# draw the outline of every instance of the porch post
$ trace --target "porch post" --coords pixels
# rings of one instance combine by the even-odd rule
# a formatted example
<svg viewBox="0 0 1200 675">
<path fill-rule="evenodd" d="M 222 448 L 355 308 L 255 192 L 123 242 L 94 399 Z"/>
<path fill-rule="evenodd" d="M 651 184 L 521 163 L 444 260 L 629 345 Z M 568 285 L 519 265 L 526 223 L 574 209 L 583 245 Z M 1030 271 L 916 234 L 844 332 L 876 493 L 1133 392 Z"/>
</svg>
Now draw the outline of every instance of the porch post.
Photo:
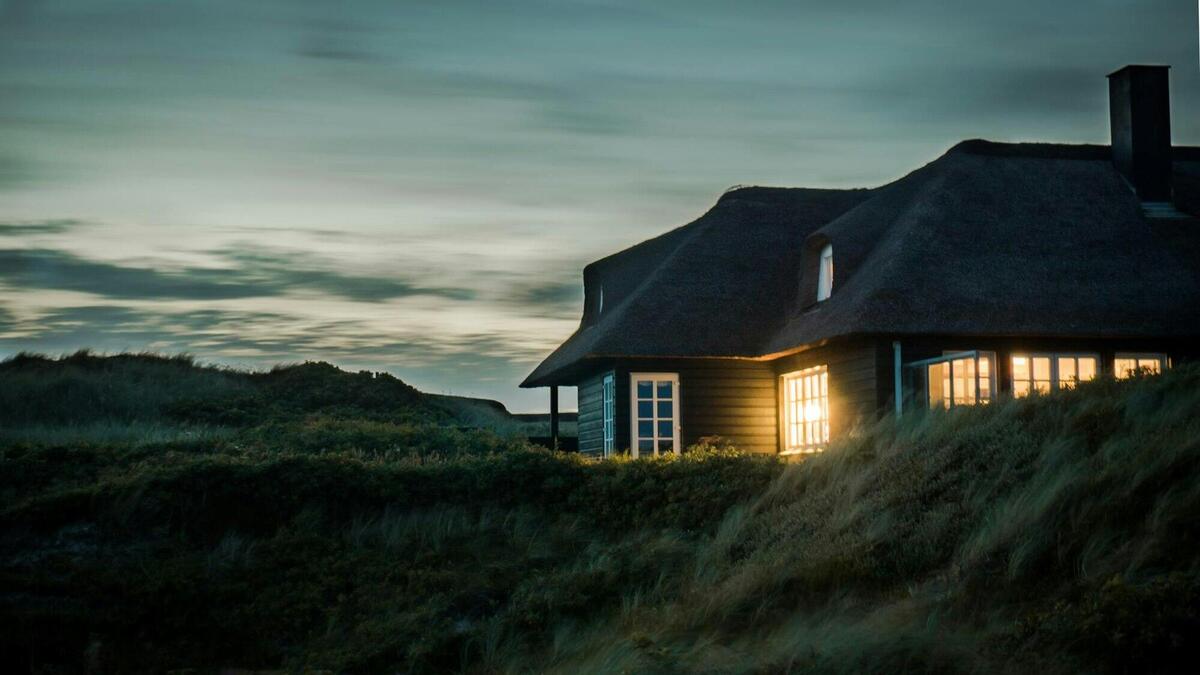
<svg viewBox="0 0 1200 675">
<path fill-rule="evenodd" d="M 558 386 L 550 386 L 550 433 L 552 449 L 558 450 L 559 446 L 559 407 Z"/>
<path fill-rule="evenodd" d="M 901 342 L 897 340 L 892 342 L 893 350 L 894 404 L 896 418 L 901 417 L 903 410 L 902 358 L 901 347 Z"/>
</svg>

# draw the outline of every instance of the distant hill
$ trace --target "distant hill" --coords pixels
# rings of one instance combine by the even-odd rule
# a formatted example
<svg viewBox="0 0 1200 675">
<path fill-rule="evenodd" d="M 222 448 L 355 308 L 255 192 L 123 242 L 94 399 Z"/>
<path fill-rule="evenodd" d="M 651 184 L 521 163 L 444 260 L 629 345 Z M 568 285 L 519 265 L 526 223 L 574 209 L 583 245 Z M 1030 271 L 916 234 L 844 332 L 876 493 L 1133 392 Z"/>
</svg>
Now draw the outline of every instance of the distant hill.
<svg viewBox="0 0 1200 675">
<path fill-rule="evenodd" d="M 504 431 L 519 431 L 531 437 L 549 435 L 549 413 L 512 413 L 500 402 L 495 400 L 445 395 L 427 394 L 433 404 L 441 407 L 465 425 Z M 575 436 L 578 415 L 574 412 L 560 413 L 560 434 L 564 436 Z"/>
<path fill-rule="evenodd" d="M 101 434 L 160 434 L 187 427 L 192 433 L 206 429 L 242 429 L 317 419 L 398 424 L 481 428 L 507 434 L 540 435 L 545 425 L 513 416 L 497 401 L 425 394 L 390 374 L 365 371 L 350 373 L 324 362 L 278 366 L 262 373 L 198 364 L 191 357 L 142 354 L 95 355 L 85 350 L 58 359 L 24 353 L 0 363 L 0 437 L 54 434 L 69 436 L 71 430 Z"/>
</svg>

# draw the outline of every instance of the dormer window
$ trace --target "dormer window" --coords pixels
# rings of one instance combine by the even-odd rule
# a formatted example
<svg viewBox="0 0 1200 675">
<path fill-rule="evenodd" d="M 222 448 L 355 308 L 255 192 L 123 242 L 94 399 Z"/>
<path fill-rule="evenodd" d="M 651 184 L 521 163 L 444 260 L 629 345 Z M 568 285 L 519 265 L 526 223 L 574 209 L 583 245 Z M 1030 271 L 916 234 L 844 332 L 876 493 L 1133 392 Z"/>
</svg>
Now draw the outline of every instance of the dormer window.
<svg viewBox="0 0 1200 675">
<path fill-rule="evenodd" d="M 833 267 L 832 244 L 827 243 L 821 250 L 819 260 L 817 293 L 816 302 L 821 302 L 828 299 L 832 293 L 833 275 Z"/>
</svg>

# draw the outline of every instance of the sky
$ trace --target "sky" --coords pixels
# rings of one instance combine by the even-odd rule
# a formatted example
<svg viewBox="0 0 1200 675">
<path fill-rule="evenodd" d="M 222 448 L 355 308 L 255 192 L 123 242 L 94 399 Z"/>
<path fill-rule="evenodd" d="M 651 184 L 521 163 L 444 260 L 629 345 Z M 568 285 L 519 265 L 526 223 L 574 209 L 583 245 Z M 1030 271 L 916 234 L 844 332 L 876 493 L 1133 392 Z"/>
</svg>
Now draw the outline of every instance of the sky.
<svg viewBox="0 0 1200 675">
<path fill-rule="evenodd" d="M 391 373 L 426 391 L 497 398 L 516 411 L 546 410 L 546 390 L 517 390 L 519 381 L 579 324 L 582 265 L 696 218 L 732 185 L 875 186 L 903 175 L 965 138 L 1107 143 L 1107 73 L 1127 63 L 1171 63 L 1174 142 L 1200 145 L 1200 81 L 1196 5 L 1192 0 L 814 1 L 715 2 L 706 0 L 322 1 L 186 0 L 0 0 L 0 357 L 28 350 L 55 355 L 76 350 L 188 352 L 204 362 L 255 368 L 312 360 Z"/>
</svg>

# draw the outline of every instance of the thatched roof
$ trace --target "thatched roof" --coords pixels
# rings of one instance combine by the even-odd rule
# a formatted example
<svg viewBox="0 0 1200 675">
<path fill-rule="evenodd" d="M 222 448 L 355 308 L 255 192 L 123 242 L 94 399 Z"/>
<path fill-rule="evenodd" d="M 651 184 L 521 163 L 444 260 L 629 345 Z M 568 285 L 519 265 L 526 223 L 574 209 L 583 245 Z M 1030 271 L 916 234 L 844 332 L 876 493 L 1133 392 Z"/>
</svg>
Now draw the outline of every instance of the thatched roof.
<svg viewBox="0 0 1200 675">
<path fill-rule="evenodd" d="M 822 190 L 754 187 L 729 191 L 697 221 L 586 266 L 584 273 L 587 310 L 578 330 L 533 371 L 521 386 L 567 384 L 589 360 L 617 357 L 680 356 L 765 357 L 843 336 L 925 334 L 1060 336 L 1200 336 L 1200 221 L 1149 221 L 1142 215 L 1141 204 L 1112 164 L 1108 147 L 994 143 L 967 140 L 928 165 L 888 185 L 869 190 Z M 827 240 L 833 245 L 835 271 L 833 296 L 816 306 L 800 290 L 806 243 Z M 1177 205 L 1200 204 L 1200 183 L 1186 179 L 1199 166 L 1200 149 L 1177 148 Z M 604 311 L 596 313 L 600 286 L 604 288 Z"/>
</svg>

